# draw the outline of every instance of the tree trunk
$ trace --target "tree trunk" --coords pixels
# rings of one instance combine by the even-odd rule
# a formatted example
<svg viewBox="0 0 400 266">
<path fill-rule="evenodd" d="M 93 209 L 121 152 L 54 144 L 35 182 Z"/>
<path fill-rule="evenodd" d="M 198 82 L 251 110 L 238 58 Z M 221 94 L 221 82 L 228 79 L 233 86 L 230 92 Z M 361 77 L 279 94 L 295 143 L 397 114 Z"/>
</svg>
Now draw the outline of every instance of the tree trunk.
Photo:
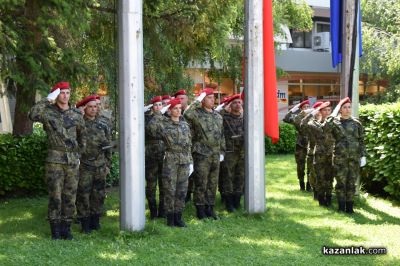
<svg viewBox="0 0 400 266">
<path fill-rule="evenodd" d="M 33 84 L 26 83 L 24 84 L 17 84 L 17 89 L 14 122 L 13 131 L 13 135 L 26 135 L 32 133 L 32 122 L 29 120 L 28 115 L 29 110 L 35 102 L 35 96 L 36 92 L 34 88 Z M 25 54 L 30 54 L 37 50 L 42 40 L 42 35 L 40 30 L 37 25 L 37 21 L 40 11 L 39 0 L 29 0 L 25 2 L 25 17 L 27 18 L 24 24 L 27 30 L 23 40 L 22 48 Z M 24 74 L 27 79 L 33 83 L 35 79 L 33 72 L 28 63 L 23 59 L 17 56 L 16 60 L 17 66 Z"/>
</svg>

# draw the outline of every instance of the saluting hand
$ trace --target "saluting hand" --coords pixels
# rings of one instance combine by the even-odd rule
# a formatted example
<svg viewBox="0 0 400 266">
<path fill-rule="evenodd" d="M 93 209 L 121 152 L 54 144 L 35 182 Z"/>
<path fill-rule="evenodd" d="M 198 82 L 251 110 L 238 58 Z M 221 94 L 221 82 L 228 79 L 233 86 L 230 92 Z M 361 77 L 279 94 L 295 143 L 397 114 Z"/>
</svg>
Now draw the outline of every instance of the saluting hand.
<svg viewBox="0 0 400 266">
<path fill-rule="evenodd" d="M 57 89 L 49 94 L 48 93 L 47 99 L 52 101 L 56 100 L 59 94 L 60 94 L 60 90 L 59 88 Z"/>
</svg>

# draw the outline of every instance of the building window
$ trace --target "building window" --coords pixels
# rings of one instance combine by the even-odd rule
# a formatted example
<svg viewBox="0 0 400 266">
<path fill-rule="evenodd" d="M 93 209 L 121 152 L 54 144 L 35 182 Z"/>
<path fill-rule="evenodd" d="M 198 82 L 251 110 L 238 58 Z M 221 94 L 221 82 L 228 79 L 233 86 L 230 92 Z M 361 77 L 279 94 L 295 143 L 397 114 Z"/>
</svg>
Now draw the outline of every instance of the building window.
<svg viewBox="0 0 400 266">
<path fill-rule="evenodd" d="M 328 23 L 316 23 L 316 31 L 317 33 L 324 32 L 330 32 L 330 24 Z"/>
<path fill-rule="evenodd" d="M 311 48 L 312 46 L 312 32 L 307 32 L 291 30 L 291 34 L 293 43 L 289 45 L 291 46 L 289 47 L 296 48 Z"/>
</svg>

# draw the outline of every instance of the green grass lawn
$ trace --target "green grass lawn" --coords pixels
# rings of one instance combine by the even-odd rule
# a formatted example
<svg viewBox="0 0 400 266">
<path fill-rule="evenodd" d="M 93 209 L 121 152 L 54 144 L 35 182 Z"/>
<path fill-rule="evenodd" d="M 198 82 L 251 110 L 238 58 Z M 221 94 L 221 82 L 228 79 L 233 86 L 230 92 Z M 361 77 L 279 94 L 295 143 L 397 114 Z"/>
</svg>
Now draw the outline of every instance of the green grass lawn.
<svg viewBox="0 0 400 266">
<path fill-rule="evenodd" d="M 78 233 L 79 227 L 74 224 L 73 231 L 75 239 L 71 241 L 50 241 L 49 227 L 46 220 L 47 198 L 29 198 L 0 201 L 0 265 L 41 265 L 52 264 L 75 265 L 124 265 L 137 264 L 144 265 L 166 264 L 170 265 L 193 264 L 206 265 L 210 264 L 287 265 L 400 265 L 400 208 L 394 207 L 388 201 L 364 196 L 356 202 L 355 212 L 352 216 L 336 212 L 336 203 L 329 209 L 319 207 L 317 202 L 313 200 L 310 193 L 298 191 L 294 159 L 292 155 L 268 156 L 266 160 L 267 194 L 267 210 L 264 214 L 247 215 L 241 211 L 229 215 L 220 205 L 216 206 L 222 219 L 217 221 L 198 221 L 195 217 L 195 210 L 191 204 L 185 211 L 185 217 L 188 227 L 183 229 L 166 227 L 165 220 L 147 221 L 145 231 L 138 233 L 119 232 L 118 199 L 117 191 L 109 193 L 106 201 L 107 217 L 102 219 L 102 230 L 88 235 Z M 386 247 L 388 255 L 334 256 L 323 256 L 321 250 L 323 245 L 332 247 L 340 246 Z"/>
</svg>

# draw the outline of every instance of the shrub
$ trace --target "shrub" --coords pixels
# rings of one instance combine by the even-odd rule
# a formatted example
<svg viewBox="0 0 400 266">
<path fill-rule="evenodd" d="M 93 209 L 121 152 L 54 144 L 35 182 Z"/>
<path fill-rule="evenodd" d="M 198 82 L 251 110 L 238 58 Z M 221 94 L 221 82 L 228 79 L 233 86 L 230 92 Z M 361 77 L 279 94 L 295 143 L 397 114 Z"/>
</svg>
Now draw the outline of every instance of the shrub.
<svg viewBox="0 0 400 266">
<path fill-rule="evenodd" d="M 362 181 L 367 188 L 373 189 L 379 191 L 376 187 L 383 186 L 384 191 L 388 193 L 392 198 L 398 201 L 400 200 L 400 124 L 400 103 L 395 104 L 373 105 L 363 106 L 360 110 L 360 118 L 365 128 L 365 143 L 368 154 L 367 161 L 367 165 L 362 176 Z"/>
<path fill-rule="evenodd" d="M 276 154 L 293 153 L 295 150 L 297 132 L 294 126 L 290 124 L 284 123 L 280 123 L 279 127 L 280 135 L 279 141 L 275 144 L 272 144 L 270 138 L 266 137 L 265 140 L 265 153 L 268 154 Z"/>
<path fill-rule="evenodd" d="M 114 153 L 112 159 L 112 163 L 110 171 L 106 178 L 106 183 L 107 187 L 118 186 L 119 184 L 120 177 L 119 176 L 119 155 L 118 153 Z"/>
</svg>

